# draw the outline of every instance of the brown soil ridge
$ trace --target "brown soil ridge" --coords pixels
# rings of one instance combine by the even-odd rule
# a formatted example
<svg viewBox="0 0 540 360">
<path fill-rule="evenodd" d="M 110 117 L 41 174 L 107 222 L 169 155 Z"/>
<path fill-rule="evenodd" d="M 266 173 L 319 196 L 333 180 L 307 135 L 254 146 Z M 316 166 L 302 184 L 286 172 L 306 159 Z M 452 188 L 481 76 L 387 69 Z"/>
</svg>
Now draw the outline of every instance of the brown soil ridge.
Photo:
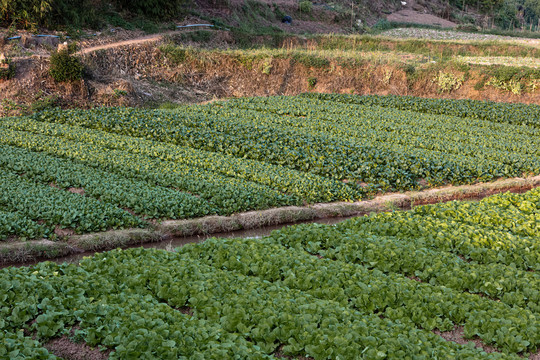
<svg viewBox="0 0 540 360">
<path fill-rule="evenodd" d="M 425 61 L 417 55 L 405 54 L 389 56 L 368 52 L 362 54 L 366 59 L 366 63 L 349 65 L 338 57 L 330 59 L 330 64 L 325 68 L 314 67 L 294 60 L 294 53 L 287 53 L 283 56 L 273 56 L 271 52 L 263 53 L 266 59 L 255 60 L 247 65 L 233 53 L 214 51 L 187 50 L 186 58 L 178 64 L 153 43 L 94 52 L 81 56 L 95 79 L 87 84 L 98 87 L 98 83 L 111 83 L 110 77 L 122 78 L 131 85 L 133 92 L 129 91 L 125 99 L 133 107 L 157 97 L 167 89 L 178 87 L 208 95 L 197 102 L 218 98 L 287 95 L 296 95 L 304 92 L 393 95 L 409 95 L 433 98 L 466 99 L 540 104 L 540 91 L 523 91 L 518 94 L 490 87 L 477 89 L 476 84 L 486 76 L 483 65 L 471 65 L 468 77 L 459 88 L 448 92 L 441 92 L 440 85 L 434 80 L 441 70 L 459 77 L 464 75 L 460 70 L 448 64 L 442 69 L 432 67 L 432 63 L 417 64 L 415 76 L 408 75 L 404 65 Z M 87 91 L 93 95 L 91 101 L 100 103 L 99 91 Z M 262 71 L 266 60 L 272 68 L 268 74 Z M 177 94 L 169 100 L 175 102 L 186 102 Z M 160 84 L 159 88 L 142 85 L 148 83 Z M 308 81 L 312 77 L 317 83 L 311 87 Z M 112 88 L 108 93 L 113 94 Z"/>
<path fill-rule="evenodd" d="M 66 108 L 88 108 L 96 106 L 154 106 L 164 102 L 179 103 L 199 103 L 207 100 L 250 96 L 296 95 L 303 92 L 392 95 L 408 95 L 432 98 L 487 100 L 511 103 L 540 104 L 540 91 L 527 88 L 515 94 L 509 91 L 488 86 L 478 89 L 477 85 L 486 79 L 487 73 L 484 65 L 471 64 L 466 79 L 460 87 L 449 92 L 442 92 L 436 79 L 440 71 L 465 78 L 465 73 L 455 66 L 447 64 L 440 69 L 421 55 L 393 53 L 389 56 L 381 53 L 364 52 L 358 53 L 364 61 L 360 63 L 348 58 L 332 57 L 328 66 L 320 68 L 296 61 L 294 52 L 285 52 L 283 56 L 273 57 L 272 52 L 264 53 L 266 58 L 257 59 L 252 53 L 253 63 L 244 63 L 234 53 L 188 49 L 184 60 L 177 64 L 159 45 L 167 41 L 162 33 L 148 37 L 129 39 L 113 43 L 92 45 L 83 49 L 80 56 L 89 74 L 85 80 L 68 83 L 56 83 L 49 74 L 49 59 L 40 56 L 16 60 L 16 76 L 12 79 L 0 82 L 0 116 L 12 116 L 29 113 L 43 106 L 58 106 Z M 231 39 L 227 32 L 216 30 L 213 44 L 217 47 L 226 45 Z M 260 70 L 269 64 L 271 68 L 269 73 Z M 408 73 L 409 65 L 415 70 L 414 75 Z M 315 86 L 310 85 L 309 79 L 316 80 Z"/>
<path fill-rule="evenodd" d="M 411 23 L 429 25 L 436 26 L 440 26 L 443 28 L 453 28 L 457 26 L 457 24 L 453 22 L 439 17 L 431 14 L 423 13 L 410 9 L 405 9 L 393 13 L 387 16 L 387 20 L 392 22 Z"/>
<path fill-rule="evenodd" d="M 407 210 L 420 205 L 440 203 L 456 200 L 477 200 L 492 195 L 505 192 L 522 193 L 540 186 L 540 175 L 534 177 L 506 179 L 493 182 L 459 186 L 449 186 L 421 191 L 385 194 L 372 199 L 355 202 L 339 202 L 309 205 L 303 207 L 293 206 L 241 213 L 230 216 L 209 216 L 195 219 L 179 220 L 167 220 L 149 229 L 136 229 L 116 230 L 91 234 L 69 236 L 63 241 L 42 240 L 21 242 L 0 243 L 0 268 L 15 264 L 54 258 L 91 251 L 103 251 L 154 242 L 158 242 L 181 237 L 222 233 L 231 231 L 255 229 L 274 225 L 287 224 L 329 218 L 360 216 L 378 212 L 401 210 Z"/>
</svg>

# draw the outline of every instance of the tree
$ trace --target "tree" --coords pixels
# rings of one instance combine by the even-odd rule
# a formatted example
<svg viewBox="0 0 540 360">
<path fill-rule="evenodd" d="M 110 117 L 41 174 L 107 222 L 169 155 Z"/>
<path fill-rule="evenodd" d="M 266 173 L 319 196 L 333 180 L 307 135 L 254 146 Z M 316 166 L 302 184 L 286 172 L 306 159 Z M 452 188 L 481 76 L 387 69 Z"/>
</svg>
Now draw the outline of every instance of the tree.
<svg viewBox="0 0 540 360">
<path fill-rule="evenodd" d="M 43 22 L 50 12 L 52 8 L 52 0 L 0 0 L 0 25 L 10 26 L 13 25 L 25 28 L 34 28 Z"/>
</svg>

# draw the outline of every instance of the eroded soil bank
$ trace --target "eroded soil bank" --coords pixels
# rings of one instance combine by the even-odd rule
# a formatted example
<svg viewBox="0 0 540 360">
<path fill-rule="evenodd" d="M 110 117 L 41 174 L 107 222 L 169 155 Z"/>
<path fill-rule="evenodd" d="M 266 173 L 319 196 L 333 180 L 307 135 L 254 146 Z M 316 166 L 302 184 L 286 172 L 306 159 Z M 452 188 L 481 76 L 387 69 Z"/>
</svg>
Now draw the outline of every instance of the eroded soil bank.
<svg viewBox="0 0 540 360">
<path fill-rule="evenodd" d="M 228 32 L 217 31 L 212 34 L 212 43 L 202 45 L 181 40 L 183 33 L 166 33 L 86 47 L 78 53 L 85 67 L 85 79 L 68 83 L 56 83 L 49 74 L 50 58 L 46 53 L 14 57 L 15 75 L 11 80 L 0 80 L 0 117 L 28 113 L 58 106 L 65 108 L 88 108 L 98 106 L 156 107 L 161 104 L 180 103 L 198 103 L 220 99 L 249 96 L 294 95 L 305 92 L 393 95 L 409 95 L 422 97 L 485 100 L 540 104 L 540 93 L 537 79 L 523 67 L 523 84 L 505 80 L 496 87 L 487 84 L 496 69 L 491 66 L 477 64 L 469 57 L 446 59 L 447 53 L 483 56 L 481 64 L 498 64 L 502 55 L 512 55 L 504 65 L 523 66 L 513 60 L 521 58 L 536 60 L 536 48 L 502 43 L 492 48 L 501 51 L 493 53 L 484 49 L 487 45 L 439 43 L 430 42 L 425 45 L 429 53 L 421 53 L 416 49 L 408 50 L 394 40 L 375 39 L 386 50 L 382 51 L 364 47 L 353 51 L 357 43 L 362 43 L 363 39 L 341 40 L 350 50 L 343 50 L 335 44 L 324 50 L 326 45 L 307 38 L 289 37 L 282 39 L 275 49 L 225 50 L 236 45 Z M 518 51 L 524 51 L 525 55 L 515 56 Z"/>
<path fill-rule="evenodd" d="M 350 217 L 385 211 L 408 210 L 416 206 L 458 200 L 478 200 L 491 195 L 506 192 L 522 193 L 540 186 L 540 175 L 533 177 L 498 180 L 494 182 L 460 186 L 449 186 L 421 191 L 380 195 L 373 199 L 349 203 L 343 202 L 310 205 L 302 207 L 294 206 L 242 213 L 229 216 L 209 216 L 197 219 L 181 220 L 167 220 L 152 228 L 117 230 L 99 233 L 71 236 L 59 241 L 41 240 L 21 242 L 8 242 L 0 244 L 0 268 L 13 265 L 28 265 L 41 260 L 54 259 L 59 262 L 68 261 L 76 261 L 84 256 L 89 256 L 96 252 L 120 248 L 140 246 L 160 248 L 173 248 L 189 243 L 203 241 L 209 237 L 247 237 L 263 236 L 286 225 L 303 222 L 336 223 Z"/>
</svg>

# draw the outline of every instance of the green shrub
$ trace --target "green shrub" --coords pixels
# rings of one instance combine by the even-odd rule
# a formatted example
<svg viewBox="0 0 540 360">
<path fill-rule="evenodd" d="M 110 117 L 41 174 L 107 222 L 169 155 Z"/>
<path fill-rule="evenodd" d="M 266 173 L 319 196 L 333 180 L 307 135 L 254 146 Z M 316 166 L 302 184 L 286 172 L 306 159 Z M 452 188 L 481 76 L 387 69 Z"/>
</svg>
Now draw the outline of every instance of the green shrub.
<svg viewBox="0 0 540 360">
<path fill-rule="evenodd" d="M 299 4 L 299 9 L 301 12 L 308 13 L 308 14 L 311 13 L 313 5 L 311 1 L 309 0 L 301 0 Z"/>
<path fill-rule="evenodd" d="M 299 63 L 307 67 L 320 68 L 325 68 L 330 66 L 330 62 L 328 59 L 314 55 L 307 54 L 301 53 L 297 53 L 292 56 L 292 60 L 297 63 Z"/>
<path fill-rule="evenodd" d="M 384 19 L 380 19 L 373 25 L 372 29 L 380 31 L 389 30 L 393 28 L 393 26 L 388 20 L 383 18 Z"/>
<path fill-rule="evenodd" d="M 50 61 L 50 68 L 49 72 L 55 81 L 60 82 L 65 82 L 74 81 L 82 79 L 83 75 L 83 71 L 84 67 L 80 59 L 71 54 L 66 50 L 54 52 L 51 56 Z"/>
<path fill-rule="evenodd" d="M 311 89 L 313 89 L 317 83 L 317 78 L 313 77 L 309 77 L 307 80 L 308 83 L 308 87 Z"/>
<path fill-rule="evenodd" d="M 461 30 L 471 32 L 477 32 L 479 31 L 477 26 L 471 23 L 468 23 L 464 24 L 459 24 L 456 28 L 457 30 Z"/>
<path fill-rule="evenodd" d="M 31 29 L 35 29 L 49 14 L 52 8 L 51 0 L 5 0 L 0 2 L 0 25 L 13 25 Z"/>
<path fill-rule="evenodd" d="M 286 15 L 277 4 L 273 3 L 274 14 L 276 19 L 280 21 L 282 20 L 285 15 L 286 17 Z"/>
<path fill-rule="evenodd" d="M 115 98 L 119 98 L 127 95 L 128 94 L 127 91 L 119 89 L 114 89 L 113 92 L 113 97 Z"/>
<path fill-rule="evenodd" d="M 151 20 L 166 20 L 177 18 L 187 12 L 188 0 L 116 0 L 112 1 L 104 0 L 0 0 L 0 26 L 11 26 L 34 30 L 42 26 L 49 28 L 67 27 L 74 29 L 83 27 L 98 28 L 108 23 L 126 28 L 139 28 L 149 32 L 155 32 L 159 30 Z"/>
<path fill-rule="evenodd" d="M 506 81 L 501 80 L 495 77 L 493 77 L 489 79 L 489 81 L 485 84 L 500 90 L 507 91 L 512 93 L 516 95 L 520 95 L 522 93 L 523 89 L 523 84 L 519 81 L 515 79 L 511 79 Z"/>
<path fill-rule="evenodd" d="M 269 58 L 264 60 L 264 61 L 262 64 L 262 73 L 268 75 L 270 75 L 273 67 L 272 63 L 272 59 L 271 57 Z"/>
<path fill-rule="evenodd" d="M 207 30 L 197 30 L 197 31 L 186 33 L 186 38 L 192 41 L 197 42 L 209 42 L 212 38 L 212 32 Z"/>
<path fill-rule="evenodd" d="M 33 112 L 37 112 L 41 111 L 54 109 L 54 108 L 59 106 L 60 104 L 60 100 L 61 100 L 58 96 L 54 95 L 50 95 L 42 98 L 38 98 L 35 102 L 31 104 L 31 111 Z"/>
<path fill-rule="evenodd" d="M 187 56 L 187 50 L 173 44 L 169 43 L 170 44 L 163 45 L 159 47 L 159 49 L 165 57 L 167 59 L 174 65 L 178 65 L 182 63 L 186 60 Z"/>
<path fill-rule="evenodd" d="M 452 73 L 447 73 L 440 70 L 438 74 L 434 79 L 433 77 L 433 81 L 437 84 L 440 92 L 450 92 L 459 89 L 462 85 L 464 81 L 464 76 L 458 76 Z"/>
<path fill-rule="evenodd" d="M 15 66 L 10 59 L 6 59 L 0 62 L 0 80 L 7 80 L 12 78 L 15 74 Z"/>
<path fill-rule="evenodd" d="M 165 19 L 171 19 L 180 15 L 186 12 L 187 1 L 183 0 L 116 0 L 116 3 L 119 9 L 139 14 L 151 18 L 164 20 Z"/>
</svg>

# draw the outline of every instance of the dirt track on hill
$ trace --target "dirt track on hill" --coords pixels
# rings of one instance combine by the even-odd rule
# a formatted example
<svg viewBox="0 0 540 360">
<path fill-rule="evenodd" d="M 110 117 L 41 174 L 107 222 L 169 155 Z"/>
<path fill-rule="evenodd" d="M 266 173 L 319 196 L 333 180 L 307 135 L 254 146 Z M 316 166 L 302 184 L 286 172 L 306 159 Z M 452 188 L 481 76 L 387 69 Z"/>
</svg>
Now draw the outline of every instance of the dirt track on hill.
<svg viewBox="0 0 540 360">
<path fill-rule="evenodd" d="M 401 3 L 405 3 L 404 8 L 391 14 L 387 15 L 387 20 L 393 22 L 399 22 L 412 23 L 436 26 L 440 26 L 444 28 L 453 28 L 457 26 L 457 24 L 453 22 L 432 14 L 418 11 L 422 9 L 418 7 L 415 0 L 406 0 Z"/>
<path fill-rule="evenodd" d="M 172 31 L 164 33 L 150 35 L 132 39 L 115 42 L 109 44 L 105 44 L 101 45 L 84 48 L 77 52 L 76 55 L 81 55 L 100 50 L 104 50 L 126 46 L 131 46 L 138 45 L 149 42 L 158 42 L 162 40 L 164 36 L 174 34 L 179 32 Z"/>
</svg>

